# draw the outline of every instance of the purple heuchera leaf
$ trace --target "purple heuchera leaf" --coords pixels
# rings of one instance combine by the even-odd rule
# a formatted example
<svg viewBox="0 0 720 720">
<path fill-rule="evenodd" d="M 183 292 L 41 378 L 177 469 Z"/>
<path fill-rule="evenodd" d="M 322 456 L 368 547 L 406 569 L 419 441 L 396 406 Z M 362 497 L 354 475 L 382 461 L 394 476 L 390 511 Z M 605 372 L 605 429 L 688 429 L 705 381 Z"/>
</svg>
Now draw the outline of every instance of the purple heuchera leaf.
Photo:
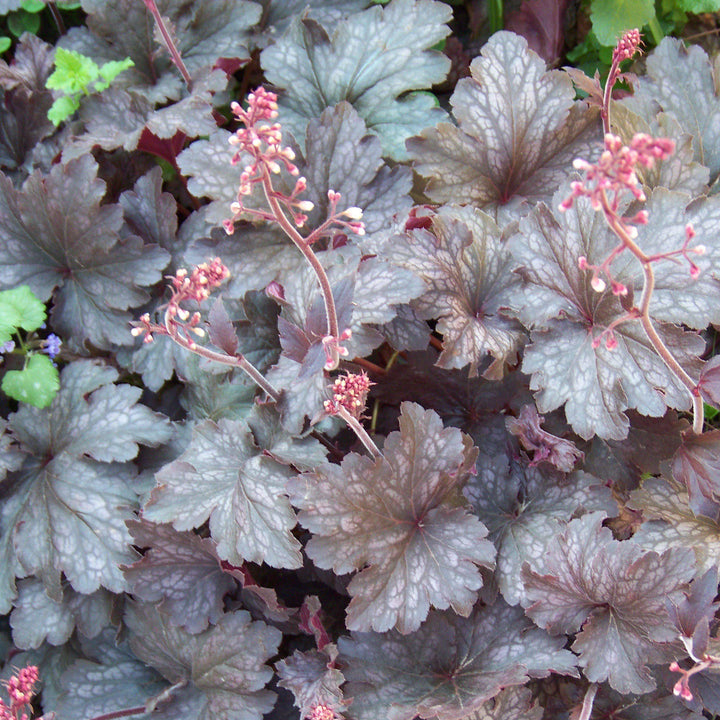
<svg viewBox="0 0 720 720">
<path fill-rule="evenodd" d="M 570 174 L 574 157 L 592 158 L 597 154 L 597 144 L 600 140 L 597 110 L 574 100 L 575 92 L 570 78 L 560 71 L 546 72 L 544 62 L 527 48 L 527 41 L 509 32 L 498 32 L 493 35 L 470 67 L 472 77 L 459 80 L 451 100 L 457 127 L 446 122 L 424 131 L 422 136 L 408 141 L 408 150 L 418 173 L 428 180 L 424 192 L 433 202 L 470 204 L 480 207 L 507 203 L 515 197 L 535 201 L 549 198 L 558 186 Z"/>
<path fill-rule="evenodd" d="M 91 57 L 100 64 L 130 57 L 135 65 L 118 77 L 113 85 L 124 89 L 130 88 L 148 98 L 153 104 L 178 99 L 182 93 L 183 81 L 164 47 L 160 48 L 152 38 L 154 22 L 144 3 L 133 0 L 83 0 L 83 10 L 88 13 L 86 27 L 73 27 L 63 38 L 63 46 Z M 244 0 L 215 0 L 211 3 L 188 4 L 182 0 L 159 0 L 158 7 L 161 14 L 171 25 L 183 61 L 192 76 L 200 69 L 213 66 L 219 58 L 249 58 L 249 52 L 245 41 L 249 30 L 260 18 L 261 8 L 255 3 Z"/>
<path fill-rule="evenodd" d="M 526 281 L 511 303 L 523 324 L 534 330 L 523 360 L 523 371 L 532 374 L 531 389 L 537 391 L 536 402 L 539 412 L 548 412 L 564 404 L 566 416 L 574 431 L 587 440 L 595 434 L 606 439 L 622 440 L 627 434 L 629 423 L 624 411 L 632 407 L 645 415 L 661 417 L 668 407 L 687 409 L 691 403 L 688 391 L 668 369 L 650 343 L 639 322 L 623 322 L 613 329 L 617 346 L 609 349 L 602 333 L 626 313 L 620 301 L 609 289 L 599 294 L 591 286 L 591 272 L 579 269 L 578 260 L 583 255 L 590 264 L 601 264 L 618 242 L 607 227 L 601 213 L 596 213 L 582 197 L 566 213 L 554 212 L 542 203 L 520 222 L 519 231 L 510 240 L 510 249 L 520 266 L 517 271 Z M 689 272 L 669 262 L 672 273 L 658 262 L 657 290 L 650 308 L 651 319 L 669 321 L 665 324 L 656 323 L 655 328 L 683 367 L 694 374 L 704 345 L 700 336 L 673 324 L 679 315 L 673 303 L 686 310 L 691 324 L 704 323 L 718 311 L 716 282 L 705 272 L 708 296 L 695 287 Z M 616 277 L 639 296 L 643 279 L 639 263 L 623 256 L 612 266 Z M 686 206 L 688 196 L 657 191 L 657 212 L 649 212 L 655 228 L 663 220 L 662 210 L 672 216 L 669 205 Z M 649 234 L 645 226 L 638 241 L 646 253 L 666 250 L 670 235 L 658 230 L 658 238 Z M 553 198 L 556 206 L 568 193 L 564 187 Z M 674 248 L 681 244 L 684 233 L 672 239 Z"/>
<path fill-rule="evenodd" d="M 404 140 L 445 116 L 429 94 L 411 92 L 429 88 L 445 79 L 450 63 L 447 57 L 430 49 L 448 35 L 451 12 L 447 5 L 433 0 L 395 0 L 384 7 L 377 6 L 351 16 L 335 26 L 331 35 L 313 19 L 296 20 L 286 35 L 261 53 L 261 65 L 269 82 L 285 91 L 279 99 L 281 121 L 299 141 L 304 135 L 308 121 L 343 100 L 350 102 L 372 132 L 377 133 L 382 143 L 384 155 L 400 160 L 406 158 Z"/>
<path fill-rule="evenodd" d="M 433 217 L 431 230 L 420 228 L 392 239 L 392 260 L 397 264 L 412 271 L 425 282 L 425 290 L 411 305 L 424 319 L 438 319 L 437 329 L 443 336 L 443 351 L 437 361 L 439 367 L 460 369 L 470 364 L 470 377 L 477 375 L 477 367 L 489 354 L 500 366 L 522 346 L 525 334 L 517 321 L 503 314 L 503 310 L 519 291 L 521 279 L 511 271 L 513 260 L 501 238 L 500 230 L 493 220 L 483 212 L 466 208 L 444 207 Z"/>
<path fill-rule="evenodd" d="M 158 603 L 159 610 L 167 615 L 171 621 L 193 634 L 204 631 L 210 623 L 215 624 L 223 613 L 223 596 L 236 588 L 236 583 L 232 576 L 223 571 L 212 540 L 208 538 L 202 538 L 190 532 L 179 532 L 169 525 L 160 525 L 144 520 L 131 520 L 127 523 L 135 546 L 147 549 L 143 557 L 134 563 L 123 568 L 130 592 L 139 600 Z"/>
<path fill-rule="evenodd" d="M 416 630 L 425 619 L 431 606 L 443 609 L 449 607 L 466 616 L 470 611 L 482 582 L 478 566 L 492 567 L 495 553 L 492 544 L 483 539 L 488 530 L 459 504 L 459 492 L 473 465 L 477 454 L 470 439 L 455 428 L 445 428 L 436 414 L 410 402 L 401 406 L 400 431 L 391 433 L 385 441 L 383 456 L 374 460 L 352 453 L 347 455 L 340 466 L 328 464 L 288 483 L 293 504 L 300 508 L 299 522 L 314 534 L 305 551 L 320 568 L 331 568 L 338 574 L 360 570 L 348 587 L 352 600 L 347 611 L 347 625 L 350 629 L 383 631 L 395 627 L 404 634 Z"/>
<path fill-rule="evenodd" d="M 61 389 L 49 409 L 43 410 L 24 405 L 8 419 L 10 431 L 31 460 L 0 508 L 0 612 L 7 612 L 15 591 L 14 576 L 36 575 L 41 579 L 49 596 L 59 602 L 62 597 L 62 573 L 77 592 L 90 594 L 102 586 L 121 593 L 127 586 L 118 565 L 137 559 L 125 521 L 131 518 L 137 505 L 137 497 L 131 483 L 137 472 L 128 462 L 138 453 L 138 444 L 157 445 L 169 439 L 172 430 L 167 419 L 138 404 L 142 389 L 126 385 L 113 385 L 118 373 L 112 368 L 89 361 L 77 361 L 65 367 L 61 374 Z"/>
<path fill-rule="evenodd" d="M 682 484 L 670 478 L 663 477 L 644 480 L 641 489 L 633 491 L 628 506 L 642 515 L 644 521 L 633 536 L 633 541 L 646 549 L 661 553 L 671 548 L 684 548 L 692 550 L 696 559 L 696 577 L 717 565 L 717 559 L 720 555 L 720 524 L 716 516 L 711 518 L 704 515 L 696 515 L 689 506 L 687 490 Z"/>
<path fill-rule="evenodd" d="M 19 191 L 15 190 L 8 179 L 0 174 L 0 286 L 7 288 L 26 283 L 41 300 L 46 301 L 54 294 L 54 305 L 51 316 L 53 328 L 72 350 L 84 352 L 86 342 L 105 349 L 133 343 L 127 326 L 131 316 L 127 309 L 144 303 L 150 298 L 145 288 L 159 281 L 170 256 L 162 248 L 144 245 L 141 238 L 131 235 L 121 239 L 123 209 L 117 204 L 101 204 L 107 186 L 97 175 L 98 165 L 90 154 L 68 163 L 54 166 L 46 177 L 36 170 Z"/>
<path fill-rule="evenodd" d="M 533 453 L 531 465 L 536 465 L 545 462 L 564 472 L 571 472 L 577 461 L 584 458 L 584 454 L 570 441 L 562 439 L 543 430 L 540 425 L 544 420 L 543 416 L 538 415 L 537 410 L 533 405 L 525 405 L 521 409 L 517 418 L 512 417 L 506 418 L 506 427 L 511 434 L 517 436 L 523 449 Z"/>
<path fill-rule="evenodd" d="M 516 33 L 522 36 L 527 40 L 529 48 L 534 51 L 549 64 L 554 64 L 561 56 L 565 40 L 565 17 L 569 0 L 524 0 L 519 8 L 508 15 L 505 24 L 505 29 Z"/>
<path fill-rule="evenodd" d="M 346 700 L 340 687 L 346 681 L 343 673 L 336 667 L 337 649 L 334 644 L 328 643 L 322 651 L 314 650 L 302 652 L 296 650 L 291 656 L 277 663 L 276 672 L 280 678 L 278 685 L 291 691 L 295 699 L 295 705 L 299 708 L 302 719 L 311 716 L 312 708 L 321 705 L 340 715 L 345 712 L 352 700 Z"/>
<path fill-rule="evenodd" d="M 689 432 L 683 435 L 683 439 L 672 460 L 672 476 L 687 487 L 690 506 L 694 513 L 716 518 L 720 499 L 720 430 L 713 430 L 697 435 Z"/>
<path fill-rule="evenodd" d="M 541 562 L 551 542 L 569 518 L 590 511 L 602 511 L 611 517 L 618 512 L 609 488 L 599 484 L 598 479 L 579 470 L 566 477 L 555 471 L 525 466 L 518 461 L 509 461 L 506 454 L 502 453 L 490 458 L 481 456 L 478 462 L 477 474 L 471 477 L 463 491 L 478 518 L 489 528 L 489 538 L 497 548 L 495 580 L 506 602 L 514 606 L 527 598 L 521 575 L 523 563 L 528 562 L 533 565 Z"/>
<path fill-rule="evenodd" d="M 181 531 L 199 527 L 209 520 L 210 532 L 221 558 L 239 566 L 246 560 L 278 567 L 295 568 L 301 566 L 300 545 L 290 532 L 297 522 L 285 492 L 285 484 L 293 471 L 262 453 L 245 421 L 223 419 L 217 423 L 207 420 L 195 426 L 190 446 L 180 458 L 166 466 L 156 475 L 157 485 L 143 511 L 143 517 L 154 522 L 172 522 L 174 527 Z"/>
<path fill-rule="evenodd" d="M 208 314 L 208 332 L 210 340 L 214 345 L 222 350 L 229 355 L 234 356 L 238 347 L 238 338 L 232 323 L 222 302 L 221 295 L 214 302 Z"/>
<path fill-rule="evenodd" d="M 521 573 L 530 605 L 525 612 L 537 623 L 553 634 L 577 633 L 572 649 L 580 655 L 580 665 L 591 682 L 607 682 L 620 693 L 645 693 L 656 687 L 646 664 L 665 660 L 662 644 L 675 639 L 676 633 L 670 624 L 665 602 L 680 600 L 682 587 L 693 577 L 695 563 L 693 554 L 688 548 L 675 548 L 661 554 L 643 551 L 640 545 L 632 541 L 614 541 L 610 529 L 602 527 L 603 513 L 593 513 L 571 521 L 534 571 L 527 563 Z"/>
<path fill-rule="evenodd" d="M 163 675 L 171 683 L 182 682 L 187 685 L 185 698 L 174 695 L 169 703 L 192 702 L 195 710 L 187 716 L 191 720 L 243 718 L 258 720 L 274 706 L 275 694 L 263 688 L 272 678 L 272 670 L 264 663 L 276 653 L 282 637 L 281 632 L 260 621 L 253 622 L 248 612 L 238 611 L 223 615 L 215 626 L 199 634 L 192 635 L 169 622 L 168 618 L 152 605 L 133 603 L 128 605 L 124 620 L 130 632 L 129 643 L 136 656 Z M 166 709 L 172 718 L 172 703 Z"/>
<path fill-rule="evenodd" d="M 650 113 L 656 114 L 661 111 L 674 117 L 686 133 L 692 135 L 695 160 L 709 168 L 711 181 L 720 173 L 720 101 L 713 63 L 702 48 L 697 45 L 685 46 L 681 39 L 666 37 L 647 58 L 647 75 L 636 81 L 633 95 L 621 102 L 647 120 Z"/>
<path fill-rule="evenodd" d="M 715 356 L 709 360 L 703 367 L 698 384 L 698 387 L 704 400 L 716 407 L 720 407 L 720 356 Z"/>
<path fill-rule="evenodd" d="M 525 684 L 529 678 L 547 677 L 551 672 L 576 675 L 575 659 L 569 651 L 562 649 L 565 638 L 553 638 L 531 624 L 520 608 L 511 608 L 499 599 L 493 606 L 477 606 L 466 619 L 450 612 L 432 611 L 419 630 L 409 635 L 402 635 L 395 630 L 385 634 L 369 633 L 354 633 L 352 638 L 342 637 L 339 642 L 340 656 L 348 683 L 345 687 L 346 696 L 353 697 L 352 717 L 361 720 L 388 718 L 392 720 L 411 720 L 417 716 L 442 720 L 464 720 L 505 687 Z"/>
</svg>

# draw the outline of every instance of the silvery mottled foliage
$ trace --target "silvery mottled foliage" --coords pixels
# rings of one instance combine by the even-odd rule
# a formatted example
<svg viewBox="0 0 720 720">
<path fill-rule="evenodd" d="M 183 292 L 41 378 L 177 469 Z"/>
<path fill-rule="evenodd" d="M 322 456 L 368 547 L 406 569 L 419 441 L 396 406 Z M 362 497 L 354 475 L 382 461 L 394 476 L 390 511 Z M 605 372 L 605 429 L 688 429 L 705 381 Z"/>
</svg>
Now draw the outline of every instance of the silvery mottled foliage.
<svg viewBox="0 0 720 720">
<path fill-rule="evenodd" d="M 0 284 L 4 289 L 26 283 L 40 299 L 46 301 L 54 292 L 53 326 L 75 350 L 83 351 L 87 342 L 104 349 L 132 343 L 128 327 L 131 315 L 128 309 L 137 307 L 148 300 L 147 287 L 158 282 L 170 256 L 161 248 L 143 244 L 141 238 L 132 235 L 122 238 L 123 208 L 115 204 L 101 204 L 107 186 L 97 175 L 98 166 L 91 155 L 55 167 L 44 177 L 38 170 L 26 181 L 21 190 L 15 190 L 8 178 L 0 175 Z"/>
<path fill-rule="evenodd" d="M 436 414 L 409 402 L 402 406 L 399 432 L 392 433 L 385 441 L 383 457 L 374 460 L 352 453 L 346 456 L 340 466 L 330 464 L 290 481 L 289 488 L 293 504 L 300 508 L 299 522 L 314 534 L 305 551 L 318 567 L 331 568 L 338 574 L 360 570 L 348 587 L 352 600 L 347 611 L 347 624 L 350 629 L 383 631 L 395 627 L 404 634 L 418 629 L 432 607 L 443 609 L 449 607 L 466 616 L 470 612 L 482 582 L 477 566 L 492 567 L 495 553 L 492 545 L 484 539 L 487 529 L 457 503 L 458 493 L 476 457 L 469 438 L 455 428 L 444 428 Z"/>
<path fill-rule="evenodd" d="M 553 672 L 576 675 L 575 659 L 569 651 L 562 649 L 563 638 L 554 638 L 532 625 L 519 608 L 512 608 L 499 600 L 488 608 L 479 606 L 466 618 L 453 613 L 433 611 L 420 629 L 407 636 L 394 631 L 384 634 L 370 633 L 354 633 L 351 638 L 340 638 L 339 649 L 347 681 L 346 692 L 353 697 L 352 714 L 356 720 L 374 720 L 380 717 L 391 717 L 395 720 L 411 720 L 417 715 L 440 720 L 463 720 L 506 687 L 524 684 L 531 677 L 544 677 Z"/>
<path fill-rule="evenodd" d="M 9 430 L 27 455 L 22 467 L 14 475 L 12 488 L 0 510 L 0 607 L 7 610 L 15 594 L 15 576 L 35 575 L 41 579 L 50 598 L 60 602 L 62 595 L 62 573 L 78 593 L 92 593 L 102 586 L 120 593 L 127 587 L 118 566 L 137 558 L 124 522 L 132 517 L 137 501 L 132 485 L 136 471 L 128 462 L 138 453 L 138 444 L 157 445 L 169 439 L 171 433 L 169 421 L 138 404 L 141 388 L 112 384 L 117 377 L 115 369 L 90 361 L 78 361 L 66 367 L 61 374 L 61 389 L 48 411 L 24 405 L 9 418 Z"/>
<path fill-rule="evenodd" d="M 525 39 L 508 32 L 500 32 L 493 35 L 470 67 L 472 77 L 459 80 L 451 100 L 457 127 L 447 122 L 423 131 L 422 136 L 409 141 L 408 148 L 416 170 L 426 181 L 423 191 L 433 202 L 471 204 L 477 207 L 504 205 L 516 197 L 534 201 L 549 200 L 557 186 L 567 178 L 575 157 L 590 158 L 597 154 L 599 136 L 596 111 L 575 100 L 575 91 L 569 77 L 560 71 L 546 72 L 544 61 L 527 48 Z"/>
<path fill-rule="evenodd" d="M 602 527 L 603 513 L 592 513 L 570 522 L 565 530 L 555 538 L 549 551 L 539 563 L 523 565 L 522 575 L 528 606 L 526 612 L 536 623 L 553 634 L 576 633 L 572 649 L 580 656 L 579 665 L 590 682 L 607 682 L 620 693 L 643 693 L 654 689 L 655 685 L 647 664 L 666 660 L 662 645 L 676 639 L 668 620 L 666 600 L 679 600 L 682 588 L 692 579 L 695 569 L 694 557 L 689 548 L 674 547 L 661 554 L 643 551 L 638 542 L 614 540 L 610 529 Z"/>
<path fill-rule="evenodd" d="M 445 116 L 430 95 L 420 92 L 444 80 L 450 65 L 448 58 L 431 49 L 450 32 L 445 24 L 451 17 L 449 6 L 433 0 L 394 0 L 385 7 L 375 7 L 353 15 L 334 26 L 331 35 L 315 20 L 295 20 L 287 33 L 261 55 L 262 67 L 269 82 L 285 91 L 280 100 L 283 122 L 298 140 L 304 136 L 308 121 L 320 115 L 325 109 L 345 100 L 352 105 L 372 131 L 380 137 L 385 155 L 400 161 L 406 157 L 404 141 Z"/>
<path fill-rule="evenodd" d="M 241 610 L 223 615 L 215 626 L 197 635 L 191 635 L 170 623 L 166 617 L 151 605 L 135 603 L 127 605 L 125 622 L 130 632 L 129 644 L 137 658 L 156 670 L 173 684 L 183 681 L 186 686 L 164 709 L 167 718 L 174 717 L 184 720 L 227 720 L 238 717 L 249 720 L 259 720 L 274 706 L 275 694 L 264 688 L 272 676 L 272 670 L 264 663 L 276 653 L 282 636 L 280 631 L 260 621 L 252 622 L 248 612 Z M 172 707 L 176 701 L 181 707 Z"/>
</svg>

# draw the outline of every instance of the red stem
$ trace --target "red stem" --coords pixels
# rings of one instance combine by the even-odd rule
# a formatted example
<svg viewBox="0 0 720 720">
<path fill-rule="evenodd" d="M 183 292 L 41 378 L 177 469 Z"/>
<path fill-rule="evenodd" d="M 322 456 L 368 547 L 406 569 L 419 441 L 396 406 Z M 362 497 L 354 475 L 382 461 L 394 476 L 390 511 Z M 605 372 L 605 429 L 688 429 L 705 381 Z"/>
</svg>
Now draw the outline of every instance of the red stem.
<svg viewBox="0 0 720 720">
<path fill-rule="evenodd" d="M 144 0 L 146 6 L 153 16 L 163 39 L 164 44 L 170 55 L 173 62 L 180 72 L 190 92 L 192 89 L 192 80 L 172 37 L 157 7 L 155 0 Z"/>
</svg>

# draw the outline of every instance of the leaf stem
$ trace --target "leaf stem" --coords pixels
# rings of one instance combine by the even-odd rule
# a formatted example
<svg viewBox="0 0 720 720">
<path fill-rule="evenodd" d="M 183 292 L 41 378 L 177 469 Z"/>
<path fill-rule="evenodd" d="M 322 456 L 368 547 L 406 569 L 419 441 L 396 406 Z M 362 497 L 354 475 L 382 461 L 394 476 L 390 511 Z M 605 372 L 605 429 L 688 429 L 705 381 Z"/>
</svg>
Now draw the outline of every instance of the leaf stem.
<svg viewBox="0 0 720 720">
<path fill-rule="evenodd" d="M 652 14 L 654 15 L 648 23 L 648 26 L 652 35 L 654 43 L 658 46 L 665 36 L 656 14 Z"/>
<path fill-rule="evenodd" d="M 267 167 L 263 165 L 262 184 L 266 200 L 278 224 L 301 252 L 313 270 L 319 283 L 326 311 L 328 326 L 328 336 L 338 339 L 340 334 L 335 303 L 331 285 L 324 267 L 311 247 L 307 239 L 302 236 L 288 219 L 276 197 L 271 178 Z M 333 368 L 326 368 L 331 370 L 336 368 L 340 359 L 336 344 L 330 343 L 326 347 L 333 360 Z M 316 239 L 312 233 L 310 238 Z"/>
<path fill-rule="evenodd" d="M 382 457 L 382 454 L 376 445 L 357 418 L 356 418 L 342 406 L 337 407 L 337 413 L 348 425 L 355 433 L 372 457 L 377 458 Z"/>
<path fill-rule="evenodd" d="M 593 683 L 588 687 L 583 700 L 581 710 L 576 720 L 590 720 L 591 714 L 593 709 L 594 701 L 599 686 L 595 683 Z"/>
<path fill-rule="evenodd" d="M 488 16 L 490 33 L 492 34 L 503 29 L 504 25 L 503 16 L 503 0 L 489 0 L 488 5 Z"/>
<path fill-rule="evenodd" d="M 181 74 L 190 92 L 192 89 L 192 79 L 183 61 L 179 51 L 159 11 L 155 0 L 144 0 L 146 6 L 153 16 L 162 37 L 164 44 L 170 55 L 173 62 Z"/>
<path fill-rule="evenodd" d="M 653 258 L 647 256 L 629 235 L 625 226 L 609 203 L 605 190 L 601 191 L 601 201 L 604 217 L 609 226 L 622 243 L 639 261 L 643 269 L 644 279 L 640 303 L 637 309 L 640 322 L 647 336 L 656 352 L 675 376 L 689 391 L 693 407 L 693 430 L 696 435 L 702 433 L 704 417 L 703 403 L 696 382 L 682 367 L 677 361 L 658 334 L 650 318 L 649 308 L 655 285 L 655 279 L 652 263 Z"/>
</svg>

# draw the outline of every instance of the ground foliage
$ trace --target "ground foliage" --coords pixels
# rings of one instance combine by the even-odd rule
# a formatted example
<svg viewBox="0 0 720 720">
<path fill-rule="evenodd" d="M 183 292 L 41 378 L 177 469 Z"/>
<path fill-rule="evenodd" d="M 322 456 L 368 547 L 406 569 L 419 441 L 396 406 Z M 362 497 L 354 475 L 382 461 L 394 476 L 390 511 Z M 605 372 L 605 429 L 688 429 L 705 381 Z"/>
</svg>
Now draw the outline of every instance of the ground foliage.
<svg viewBox="0 0 720 720">
<path fill-rule="evenodd" d="M 507 21 L 514 32 L 488 33 L 478 3 L 431 0 L 157 1 L 190 76 L 183 81 L 141 0 L 84 0 L 57 37 L 21 36 L 0 62 L 0 291 L 32 292 L 48 309 L 25 321 L 10 304 L 0 312 L 0 340 L 20 331 L 60 336 L 60 389 L 49 408 L 0 400 L 0 649 L 4 679 L 22 665 L 38 664 L 42 683 L 36 709 L 66 720 L 128 716 L 180 720 L 330 720 L 502 720 L 574 718 L 594 691 L 593 718 L 692 720 L 720 712 L 720 685 L 711 665 L 691 676 L 684 698 L 673 694 L 677 673 L 718 652 L 715 599 L 720 563 L 720 430 L 689 431 L 689 393 L 658 357 L 638 322 L 615 323 L 643 290 L 642 267 L 623 255 L 612 268 L 629 296 L 597 291 L 577 258 L 600 264 L 618 241 L 584 197 L 563 214 L 557 206 L 571 191 L 574 157 L 595 160 L 602 148 L 602 125 L 592 78 L 557 67 L 578 4 L 525 0 Z M 613 129 L 627 141 L 639 130 L 673 138 L 678 152 L 641 175 L 648 201 L 621 210 L 649 212 L 636 241 L 650 255 L 679 247 L 688 222 L 706 249 L 693 276 L 682 262 L 657 263 L 650 321 L 712 406 L 720 402 L 714 326 L 720 323 L 720 113 L 717 58 L 667 37 L 626 78 L 628 90 L 613 105 Z M 232 165 L 230 102 L 261 83 L 279 92 L 279 120 L 305 182 L 310 230 L 327 217 L 330 189 L 342 194 L 337 209 L 362 208 L 365 235 L 336 231 L 315 246 L 331 282 L 342 329 L 352 329 L 341 369 L 365 369 L 373 382 L 364 422 L 383 454 L 370 458 L 352 433 L 322 413 L 333 378 L 324 370 L 325 311 L 314 275 L 278 226 L 248 217 L 224 233 L 243 167 Z M 199 307 L 210 328 L 207 346 L 247 357 L 282 394 L 269 401 L 240 370 L 197 358 L 160 335 L 149 345 L 130 335 L 130 321 L 163 305 L 166 276 L 217 255 L 231 271 L 221 296 Z M 79 110 L 56 129 L 46 115 L 58 93 L 46 88 L 58 47 L 84 54 L 98 64 L 133 60 L 106 90 L 82 95 Z M 289 194 L 296 180 L 282 170 L 275 187 Z M 16 370 L 16 355 L 6 351 L 0 373 Z M 0 12 L 19 12 L 20 2 L 0 2 Z M 598 33 L 608 21 L 592 3 Z M 264 207 L 256 193 L 245 207 Z"/>
</svg>

